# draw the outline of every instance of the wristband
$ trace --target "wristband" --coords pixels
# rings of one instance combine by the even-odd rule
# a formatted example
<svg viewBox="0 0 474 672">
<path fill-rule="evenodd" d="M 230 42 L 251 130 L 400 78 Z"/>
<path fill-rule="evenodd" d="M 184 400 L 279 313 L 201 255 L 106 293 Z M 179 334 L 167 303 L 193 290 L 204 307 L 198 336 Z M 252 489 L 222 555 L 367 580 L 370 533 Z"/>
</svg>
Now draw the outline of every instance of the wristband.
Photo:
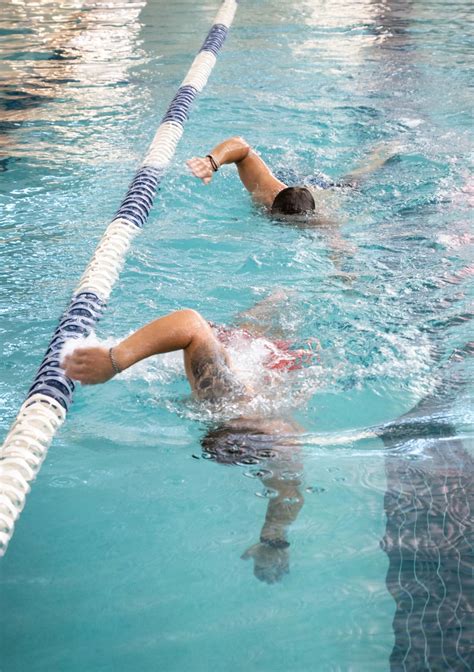
<svg viewBox="0 0 474 672">
<path fill-rule="evenodd" d="M 123 371 L 122 370 L 118 365 L 115 359 L 113 352 L 113 348 L 112 346 L 109 350 L 109 357 L 112 367 L 114 371 L 114 374 L 119 374 Z"/>
<path fill-rule="evenodd" d="M 219 162 L 210 154 L 206 155 L 206 158 L 209 158 L 211 166 L 214 172 L 217 172 L 220 166 Z"/>
<path fill-rule="evenodd" d="M 263 544 L 276 549 L 285 549 L 289 547 L 290 543 L 287 541 L 283 539 L 269 539 L 262 537 L 260 537 L 260 542 Z"/>
</svg>

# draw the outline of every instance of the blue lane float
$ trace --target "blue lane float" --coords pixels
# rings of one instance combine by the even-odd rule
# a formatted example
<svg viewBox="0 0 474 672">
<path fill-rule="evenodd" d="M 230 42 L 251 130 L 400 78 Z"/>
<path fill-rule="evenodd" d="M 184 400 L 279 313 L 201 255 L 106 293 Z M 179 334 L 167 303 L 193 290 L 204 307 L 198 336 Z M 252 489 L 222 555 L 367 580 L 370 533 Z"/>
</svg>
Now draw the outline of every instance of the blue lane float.
<svg viewBox="0 0 474 672">
<path fill-rule="evenodd" d="M 27 396 L 29 398 L 39 393 L 53 398 L 67 410 L 72 399 L 72 395 L 75 387 L 74 382 L 66 376 L 60 366 L 60 353 L 66 339 L 78 337 L 87 337 L 93 330 L 96 323 L 100 318 L 105 307 L 105 303 L 95 294 L 91 292 L 83 292 L 74 296 L 54 333 L 48 349 Z"/>
<path fill-rule="evenodd" d="M 107 228 L 69 303 L 60 320 L 26 398 L 0 450 L 0 556 L 5 554 L 17 520 L 24 506 L 31 482 L 36 477 L 55 433 L 64 421 L 73 396 L 75 386 L 60 367 L 60 353 L 65 341 L 71 338 L 88 337 L 104 311 L 114 284 L 118 277 L 132 240 L 146 222 L 159 184 L 174 155 L 193 102 L 205 86 L 233 21 L 238 4 L 237 0 L 225 0 L 220 7 L 210 31 L 164 116 L 146 155 L 112 221 Z"/>
<path fill-rule="evenodd" d="M 126 220 L 139 228 L 143 226 L 147 219 L 153 203 L 157 188 L 163 173 L 149 166 L 147 166 L 138 171 L 129 188 L 114 218 Z"/>
<path fill-rule="evenodd" d="M 198 91 L 193 86 L 187 85 L 181 87 L 172 101 L 167 112 L 163 118 L 162 123 L 170 121 L 178 123 L 184 124 L 188 117 L 188 113 L 198 93 Z"/>
</svg>

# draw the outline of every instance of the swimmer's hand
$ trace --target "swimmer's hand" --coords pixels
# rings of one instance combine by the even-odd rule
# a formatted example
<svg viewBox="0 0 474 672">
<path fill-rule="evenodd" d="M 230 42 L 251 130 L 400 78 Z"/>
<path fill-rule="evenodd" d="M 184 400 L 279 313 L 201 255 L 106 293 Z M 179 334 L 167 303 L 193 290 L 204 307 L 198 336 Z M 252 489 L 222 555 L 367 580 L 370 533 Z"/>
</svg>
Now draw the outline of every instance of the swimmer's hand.
<svg viewBox="0 0 474 672">
<path fill-rule="evenodd" d="M 261 581 L 271 584 L 280 581 L 284 575 L 289 573 L 289 548 L 273 548 L 267 544 L 257 543 L 247 549 L 240 558 L 245 560 L 253 557 L 254 563 L 254 576 Z"/>
<path fill-rule="evenodd" d="M 204 184 L 209 184 L 213 176 L 214 172 L 209 157 L 193 157 L 186 162 L 187 166 L 191 171 L 194 176 L 202 180 Z"/>
<path fill-rule="evenodd" d="M 112 378 L 115 374 L 109 354 L 108 350 L 100 347 L 93 347 L 91 348 L 78 348 L 74 350 L 72 354 L 66 356 L 61 363 L 61 367 L 65 370 L 66 375 L 73 380 L 81 382 L 84 385 L 91 385 L 103 383 Z"/>
</svg>

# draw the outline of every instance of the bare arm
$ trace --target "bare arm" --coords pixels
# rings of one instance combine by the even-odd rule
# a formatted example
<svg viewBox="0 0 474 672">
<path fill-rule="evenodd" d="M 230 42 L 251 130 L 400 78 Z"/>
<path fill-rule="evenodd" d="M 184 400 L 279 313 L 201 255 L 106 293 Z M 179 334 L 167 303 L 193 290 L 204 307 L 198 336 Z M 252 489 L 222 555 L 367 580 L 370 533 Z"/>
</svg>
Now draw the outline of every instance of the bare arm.
<svg viewBox="0 0 474 672">
<path fill-rule="evenodd" d="M 183 349 L 186 373 L 193 391 L 203 398 L 221 396 L 230 392 L 235 393 L 238 386 L 230 369 L 226 352 L 215 336 L 210 326 L 199 313 L 192 310 L 181 310 L 155 320 L 144 326 L 113 348 L 113 357 L 116 364 L 121 371 L 150 356 Z M 64 359 L 62 365 L 68 376 L 85 384 L 96 384 L 105 382 L 113 377 L 115 373 L 108 349 L 100 347 L 79 348 Z"/>
<path fill-rule="evenodd" d="M 290 465 L 283 462 L 279 465 L 274 463 L 268 465 L 273 473 L 272 477 L 263 479 L 264 485 L 276 491 L 277 495 L 270 500 L 268 505 L 264 524 L 260 534 L 260 542 L 252 546 L 242 555 L 242 559 L 252 558 L 254 562 L 254 574 L 258 579 L 267 583 L 273 583 L 280 580 L 283 576 L 289 572 L 289 544 L 286 537 L 288 528 L 296 519 L 304 503 L 304 498 L 300 490 L 300 478 L 298 474 L 289 479 L 286 471 Z M 302 467 L 293 463 L 292 467 Z"/>
<path fill-rule="evenodd" d="M 210 153 L 216 165 L 236 164 L 240 178 L 245 187 L 252 195 L 255 201 L 270 208 L 276 195 L 287 186 L 275 177 L 267 165 L 252 149 L 245 140 L 239 137 L 232 137 L 215 146 Z M 211 181 L 214 171 L 211 159 L 207 157 L 193 157 L 187 163 L 193 174 L 207 184 Z"/>
<path fill-rule="evenodd" d="M 287 474 L 282 470 L 280 464 L 280 469 L 273 467 L 273 476 L 269 479 L 265 479 L 264 485 L 275 490 L 278 495 L 269 501 L 264 524 L 262 528 L 260 538 L 267 541 L 275 541 L 286 540 L 287 529 L 296 519 L 304 503 L 304 499 L 302 494 L 299 489 L 300 484 L 300 480 L 298 476 L 291 478 L 283 477 Z M 282 465 L 288 469 L 288 464 Z"/>
</svg>

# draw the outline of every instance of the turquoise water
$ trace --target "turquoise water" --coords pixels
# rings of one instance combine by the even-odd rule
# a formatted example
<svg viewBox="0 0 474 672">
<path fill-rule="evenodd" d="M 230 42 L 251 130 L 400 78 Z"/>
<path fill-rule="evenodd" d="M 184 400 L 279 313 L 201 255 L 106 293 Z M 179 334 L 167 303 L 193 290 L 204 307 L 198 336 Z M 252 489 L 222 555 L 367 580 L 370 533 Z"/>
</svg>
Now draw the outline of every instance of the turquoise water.
<svg viewBox="0 0 474 672">
<path fill-rule="evenodd" d="M 179 359 L 172 355 L 146 363 L 102 388 L 78 389 L 69 417 L 50 449 L 0 569 L 1 671 L 164 670 L 354 671 L 467 669 L 463 655 L 441 668 L 425 659 L 393 662 L 395 602 L 385 583 L 389 562 L 380 544 L 387 527 L 386 494 L 393 491 L 386 440 L 359 437 L 366 431 L 397 420 L 425 399 L 432 400 L 424 437 L 410 435 L 395 447 L 397 459 L 430 475 L 433 417 L 457 428 L 456 456 L 469 476 L 472 438 L 465 344 L 469 339 L 469 267 L 472 262 L 472 111 L 466 53 L 470 30 L 468 2 L 288 2 L 242 2 L 230 37 L 205 90 L 197 102 L 146 227 L 135 242 L 97 332 L 99 338 L 120 337 L 157 316 L 188 305 L 213 321 L 227 323 L 278 287 L 291 290 L 279 316 L 280 328 L 297 343 L 316 336 L 321 346 L 318 365 L 287 377 L 285 392 L 261 400 L 268 412 L 298 422 L 304 505 L 290 530 L 290 573 L 273 586 L 257 580 L 242 553 L 258 539 L 267 504 L 264 486 L 248 466 L 225 467 L 201 457 L 200 439 L 206 431 L 209 413 L 191 402 Z M 4 436 L 23 400 L 60 315 L 214 17 L 219 3 L 73 2 L 24 2 L 2 3 L 0 90 L 1 312 L 0 428 Z M 252 206 L 231 168 L 224 169 L 207 188 L 191 178 L 184 165 L 186 158 L 205 153 L 223 137 L 242 134 L 276 170 L 290 169 L 303 177 L 316 171 L 336 180 L 380 143 L 398 143 L 397 155 L 357 191 L 340 197 L 337 229 L 307 231 L 273 222 Z"/>
</svg>

